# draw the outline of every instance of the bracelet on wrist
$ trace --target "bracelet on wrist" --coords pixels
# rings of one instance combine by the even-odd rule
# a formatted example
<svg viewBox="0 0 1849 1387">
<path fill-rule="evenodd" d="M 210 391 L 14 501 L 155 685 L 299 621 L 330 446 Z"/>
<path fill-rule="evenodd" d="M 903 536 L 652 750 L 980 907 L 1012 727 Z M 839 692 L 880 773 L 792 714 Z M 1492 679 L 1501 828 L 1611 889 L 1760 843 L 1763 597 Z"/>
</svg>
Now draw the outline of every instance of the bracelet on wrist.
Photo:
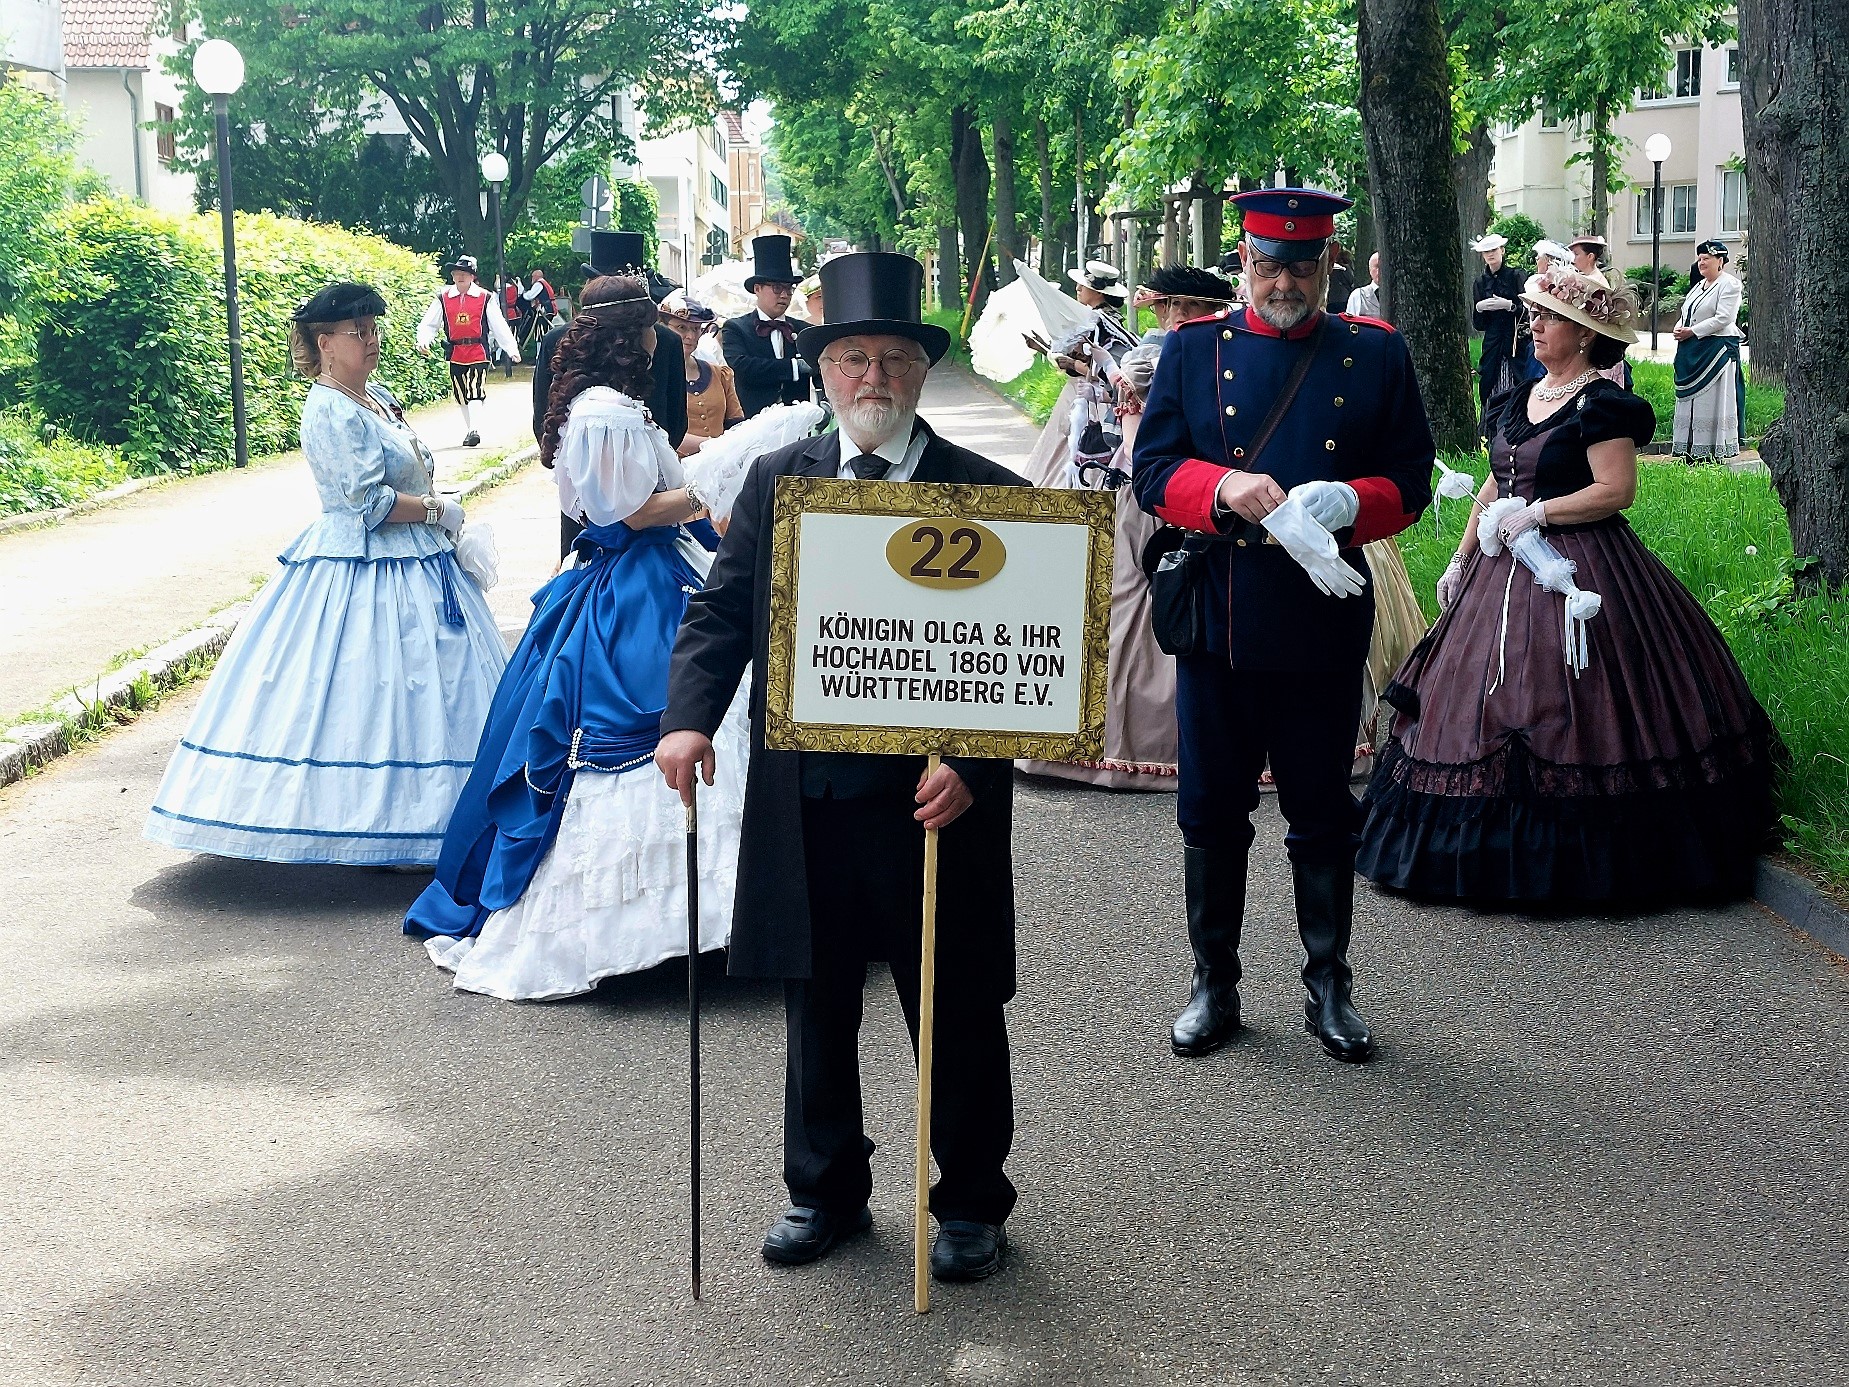
<svg viewBox="0 0 1849 1387">
<path fill-rule="evenodd" d="M 443 513 L 441 504 L 434 492 L 424 495 L 420 499 L 425 509 L 425 518 L 424 523 L 431 526 L 438 526 L 441 522 Z"/>
</svg>

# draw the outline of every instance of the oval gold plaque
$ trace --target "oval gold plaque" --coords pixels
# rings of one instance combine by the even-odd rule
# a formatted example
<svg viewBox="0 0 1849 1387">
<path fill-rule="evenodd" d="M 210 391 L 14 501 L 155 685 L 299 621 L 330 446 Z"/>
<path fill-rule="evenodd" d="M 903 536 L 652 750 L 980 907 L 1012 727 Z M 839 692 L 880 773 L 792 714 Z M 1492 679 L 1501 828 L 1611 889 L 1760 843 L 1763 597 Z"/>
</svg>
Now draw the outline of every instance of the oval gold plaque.
<svg viewBox="0 0 1849 1387">
<path fill-rule="evenodd" d="M 1006 561 L 1006 549 L 998 534 L 980 523 L 959 519 L 931 519 L 909 521 L 894 532 L 886 547 L 887 560 L 894 571 L 907 580 L 929 588 L 954 589 L 973 587 L 998 575 Z"/>
</svg>

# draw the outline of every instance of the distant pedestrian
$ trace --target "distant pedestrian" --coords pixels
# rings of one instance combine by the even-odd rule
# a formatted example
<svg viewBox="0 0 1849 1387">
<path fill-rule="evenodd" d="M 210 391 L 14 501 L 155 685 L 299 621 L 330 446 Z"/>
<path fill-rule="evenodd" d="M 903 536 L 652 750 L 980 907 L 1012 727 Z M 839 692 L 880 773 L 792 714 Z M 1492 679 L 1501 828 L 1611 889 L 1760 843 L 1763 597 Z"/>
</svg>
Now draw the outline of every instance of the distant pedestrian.
<svg viewBox="0 0 1849 1387">
<path fill-rule="evenodd" d="M 1676 397 L 1672 452 L 1692 460 L 1734 457 L 1742 447 L 1745 405 L 1745 381 L 1741 363 L 1741 332 L 1737 320 L 1744 293 L 1742 282 L 1725 270 L 1729 250 L 1723 241 L 1709 240 L 1698 246 L 1697 275 L 1683 304 L 1676 329 L 1675 382 Z"/>
<path fill-rule="evenodd" d="M 1326 305 L 1328 312 L 1339 313 L 1345 311 L 1349 298 L 1356 288 L 1350 253 L 1338 240 L 1331 237 L 1328 299 Z"/>
<path fill-rule="evenodd" d="M 1472 249 L 1481 254 L 1485 268 L 1473 284 L 1473 324 L 1482 334 L 1478 373 L 1478 387 L 1484 434 L 1487 438 L 1489 400 L 1528 377 L 1523 357 L 1532 352 L 1517 301 L 1525 288 L 1525 276 L 1505 260 L 1507 240 L 1499 234 L 1490 233 L 1472 243 Z"/>
<path fill-rule="evenodd" d="M 736 389 L 733 371 L 723 360 L 717 348 L 717 318 L 713 310 L 678 291 L 665 299 L 661 307 L 662 319 L 680 338 L 685 356 L 687 431 L 676 451 L 684 458 L 696 452 L 705 442 L 744 420 L 745 416 Z"/>
<path fill-rule="evenodd" d="M 1602 235 L 1586 234 L 1573 239 L 1568 246 L 1575 272 L 1603 287 L 1610 287 L 1607 275 L 1601 264 L 1607 250 L 1607 241 Z"/>
<path fill-rule="evenodd" d="M 464 430 L 463 447 L 479 446 L 481 440 L 472 418 L 471 405 L 485 401 L 485 380 L 489 358 L 487 346 L 490 335 L 501 352 L 517 362 L 521 351 L 494 298 L 477 283 L 478 263 L 474 256 L 463 255 L 443 266 L 453 282 L 432 300 L 416 330 L 417 350 L 425 354 L 440 334 L 444 339 L 450 370 L 452 393 L 462 412 Z"/>
<path fill-rule="evenodd" d="M 795 287 L 803 277 L 792 268 L 790 236 L 765 234 L 752 239 L 754 269 L 743 285 L 758 301 L 755 309 L 726 321 L 721 337 L 725 359 L 734 372 L 738 395 L 747 418 L 772 405 L 809 401 L 813 390 L 813 367 L 796 351 L 795 342 L 799 324 L 787 317 Z"/>
<path fill-rule="evenodd" d="M 294 314 L 290 343 L 295 368 L 313 381 L 302 409 L 301 440 L 324 511 L 281 555 L 282 568 L 259 593 L 226 649 L 161 784 L 144 831 L 150 839 L 185 850 L 275 862 L 432 865 L 483 727 L 507 655 L 474 573 L 493 578 L 485 564 L 457 559 L 464 509 L 435 491 L 435 462 L 388 389 L 368 379 L 378 362 L 382 298 L 366 284 L 335 283 L 310 298 Z"/>
<path fill-rule="evenodd" d="M 1368 264 L 1369 281 L 1355 288 L 1349 295 L 1346 302 L 1346 312 L 1351 315 L 1371 318 L 1384 321 L 1381 300 L 1381 260 L 1379 252 L 1370 255 Z"/>
</svg>

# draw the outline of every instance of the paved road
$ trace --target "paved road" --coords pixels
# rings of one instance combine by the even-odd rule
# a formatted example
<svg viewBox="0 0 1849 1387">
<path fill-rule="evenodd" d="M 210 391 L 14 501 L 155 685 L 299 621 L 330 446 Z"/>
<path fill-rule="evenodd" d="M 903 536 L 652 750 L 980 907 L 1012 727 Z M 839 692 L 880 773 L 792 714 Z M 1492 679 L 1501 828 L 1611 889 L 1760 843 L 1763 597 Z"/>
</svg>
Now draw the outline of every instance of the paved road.
<svg viewBox="0 0 1849 1387">
<path fill-rule="evenodd" d="M 1171 1057 L 1164 1035 L 1187 971 L 1171 801 L 1020 781 L 1017 817 L 1022 993 L 1011 1009 L 1020 1131 L 1011 1168 L 1023 1192 L 1004 1275 L 980 1287 L 941 1289 L 930 1317 L 910 1314 L 908 1057 L 890 992 L 874 988 L 863 1055 L 876 1160 L 875 1233 L 816 1268 L 770 1269 L 755 1248 L 783 1199 L 777 1173 L 782 1022 L 776 990 L 708 973 L 706 1302 L 692 1306 L 684 1289 L 684 972 L 672 965 L 573 1003 L 523 1007 L 453 993 L 396 925 L 420 878 L 182 857 L 139 839 L 140 816 L 194 699 L 188 696 L 0 796 L 0 874 L 12 886 L 0 928 L 0 1383 L 25 1387 L 172 1384 L 602 1387 L 606 1384 L 1113 1384 L 1248 1387 L 1257 1384 L 1826 1384 L 1849 1372 L 1845 1285 L 1849 970 L 1753 906 L 1618 918 L 1515 919 L 1361 895 L 1359 999 L 1385 1038 L 1382 1060 L 1359 1070 L 1324 1060 L 1301 1030 L 1288 890 L 1273 802 L 1262 809 L 1248 948 L 1250 1037 L 1203 1062 Z M 530 535 L 502 612 L 549 559 L 545 487 L 528 479 L 496 494 L 503 537 Z M 952 398 L 933 417 L 963 439 Z"/>
<path fill-rule="evenodd" d="M 118 654 L 162 643 L 248 593 L 274 569 L 276 556 L 319 510 L 312 480 L 299 451 L 256 462 L 243 471 L 225 471 L 157 487 L 54 525 L 0 536 L 0 710 L 0 727 L 103 671 Z M 475 415 L 484 441 L 480 449 L 460 448 L 460 410 L 449 400 L 414 412 L 418 429 L 437 451 L 440 485 L 483 454 L 530 443 L 530 380 L 522 374 L 510 382 L 491 377 L 488 402 Z"/>
</svg>

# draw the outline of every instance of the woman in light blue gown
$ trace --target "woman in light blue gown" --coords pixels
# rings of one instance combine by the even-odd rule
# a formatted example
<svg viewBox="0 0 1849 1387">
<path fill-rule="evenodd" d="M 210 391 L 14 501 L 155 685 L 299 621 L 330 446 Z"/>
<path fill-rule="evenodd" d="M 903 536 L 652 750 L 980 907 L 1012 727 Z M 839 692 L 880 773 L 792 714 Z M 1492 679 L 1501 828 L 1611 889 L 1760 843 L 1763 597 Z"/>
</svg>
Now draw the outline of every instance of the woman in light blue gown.
<svg viewBox="0 0 1849 1387">
<path fill-rule="evenodd" d="M 381 297 L 366 285 L 340 283 L 317 293 L 294 314 L 292 353 L 297 370 L 314 380 L 303 408 L 301 440 L 324 511 L 280 556 L 282 568 L 262 590 L 227 646 L 189 728 L 167 770 L 146 823 L 145 836 L 174 848 L 265 861 L 427 866 L 434 864 L 452 808 L 467 776 L 507 654 L 478 582 L 457 560 L 462 507 L 434 492 L 434 460 L 388 389 L 367 379 L 378 363 Z"/>
</svg>

